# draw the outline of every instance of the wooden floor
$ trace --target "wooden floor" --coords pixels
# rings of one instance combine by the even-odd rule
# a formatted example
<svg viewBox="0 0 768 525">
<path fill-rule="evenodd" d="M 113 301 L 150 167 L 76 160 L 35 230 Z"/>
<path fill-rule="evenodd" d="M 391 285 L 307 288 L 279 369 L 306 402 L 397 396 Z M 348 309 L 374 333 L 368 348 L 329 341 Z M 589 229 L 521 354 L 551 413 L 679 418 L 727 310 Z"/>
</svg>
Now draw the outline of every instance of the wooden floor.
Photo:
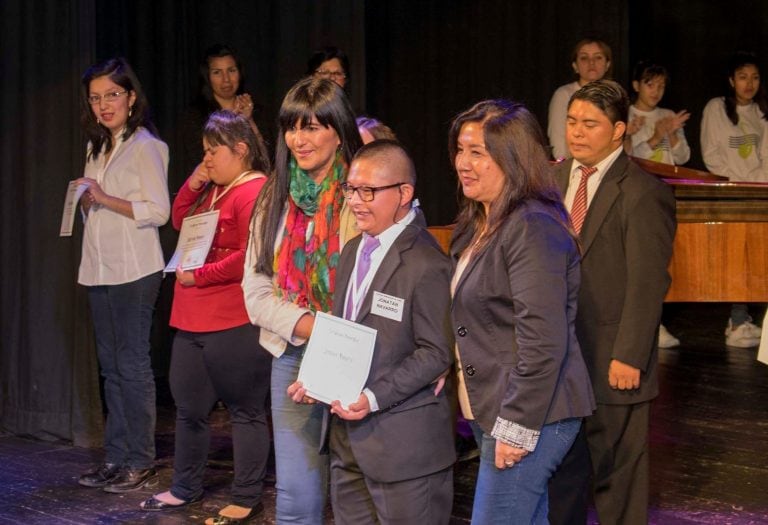
<svg viewBox="0 0 768 525">
<path fill-rule="evenodd" d="M 722 333 L 728 313 L 728 305 L 687 304 L 665 306 L 666 325 L 684 342 L 680 348 L 661 351 L 661 394 L 653 406 L 651 430 L 652 474 L 651 501 L 651 522 L 655 524 L 768 524 L 768 366 L 755 362 L 756 351 L 725 348 Z M 212 447 L 206 482 L 208 490 L 205 501 L 189 508 L 159 514 L 140 512 L 137 504 L 159 488 L 166 489 L 170 480 L 173 449 L 173 407 L 160 406 L 157 431 L 158 461 L 161 471 L 159 487 L 125 495 L 114 495 L 77 486 L 78 473 L 100 459 L 100 451 L 28 440 L 12 436 L 0 436 L 0 524 L 94 524 L 151 523 L 167 525 L 199 523 L 226 504 L 231 472 L 231 451 L 227 434 L 226 411 L 215 411 Z M 469 523 L 477 460 L 457 465 L 453 524 Z M 274 487 L 270 484 L 266 491 L 267 514 L 263 523 L 274 524 Z"/>
</svg>

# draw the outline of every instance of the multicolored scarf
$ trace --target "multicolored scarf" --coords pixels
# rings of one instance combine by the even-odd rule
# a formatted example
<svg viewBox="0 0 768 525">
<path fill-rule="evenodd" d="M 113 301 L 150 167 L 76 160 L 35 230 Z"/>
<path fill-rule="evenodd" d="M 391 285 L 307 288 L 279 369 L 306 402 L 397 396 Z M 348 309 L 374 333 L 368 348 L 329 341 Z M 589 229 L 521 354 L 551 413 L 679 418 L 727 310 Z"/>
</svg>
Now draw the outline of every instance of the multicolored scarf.
<svg viewBox="0 0 768 525">
<path fill-rule="evenodd" d="M 335 275 L 340 255 L 340 215 L 344 200 L 341 185 L 348 170 L 339 151 L 329 172 L 318 185 L 291 157 L 289 168 L 291 174 L 289 205 L 281 243 L 275 254 L 274 267 L 276 277 L 276 294 L 302 307 L 315 311 L 331 312 Z"/>
</svg>

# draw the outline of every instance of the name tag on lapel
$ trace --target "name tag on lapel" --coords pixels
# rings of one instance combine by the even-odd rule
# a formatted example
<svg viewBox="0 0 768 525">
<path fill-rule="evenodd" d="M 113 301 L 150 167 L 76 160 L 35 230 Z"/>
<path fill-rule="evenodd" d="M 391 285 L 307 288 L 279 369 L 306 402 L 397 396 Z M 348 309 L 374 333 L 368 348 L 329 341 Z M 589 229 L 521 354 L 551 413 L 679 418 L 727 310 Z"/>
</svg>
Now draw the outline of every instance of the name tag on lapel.
<svg viewBox="0 0 768 525">
<path fill-rule="evenodd" d="M 400 322 L 402 321 L 402 317 L 405 299 L 400 298 L 382 293 L 374 291 L 373 295 L 371 313 L 377 315 Z"/>
</svg>

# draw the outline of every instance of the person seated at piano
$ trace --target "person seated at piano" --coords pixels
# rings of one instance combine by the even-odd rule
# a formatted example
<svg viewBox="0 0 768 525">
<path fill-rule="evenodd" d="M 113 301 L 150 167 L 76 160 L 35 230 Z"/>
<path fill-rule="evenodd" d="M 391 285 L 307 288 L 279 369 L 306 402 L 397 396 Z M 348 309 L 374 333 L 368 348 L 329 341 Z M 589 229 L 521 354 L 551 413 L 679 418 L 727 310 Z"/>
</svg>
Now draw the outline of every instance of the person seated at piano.
<svg viewBox="0 0 768 525">
<path fill-rule="evenodd" d="M 549 104 L 547 133 L 551 149 L 552 156 L 556 159 L 563 159 L 570 156 L 565 136 L 567 108 L 570 97 L 581 87 L 590 82 L 606 77 L 610 78 L 610 72 L 612 61 L 612 52 L 610 46 L 602 40 L 595 38 L 587 37 L 576 43 L 572 55 L 572 68 L 577 77 L 576 81 L 560 86 L 554 93 Z"/>
<path fill-rule="evenodd" d="M 663 66 L 647 61 L 641 61 L 634 68 L 632 84 L 633 102 L 629 110 L 629 121 L 625 138 L 624 147 L 627 154 L 644 159 L 674 165 L 683 165 L 690 159 L 690 148 L 684 134 L 683 128 L 691 114 L 686 110 L 675 112 L 671 110 L 657 107 L 664 95 L 666 86 L 669 81 L 668 71 Z M 659 327 L 659 336 L 658 347 L 663 348 L 677 347 L 680 343 L 678 338 L 673 336 L 662 323 Z"/>
<path fill-rule="evenodd" d="M 760 81 L 760 70 L 757 58 L 753 53 L 737 52 L 729 60 L 727 72 L 727 82 L 724 96 L 713 98 L 707 104 L 703 112 L 701 128 L 701 142 L 702 156 L 708 170 L 715 174 L 729 177 L 730 181 L 755 182 L 768 182 L 768 98 Z M 731 315 L 725 331 L 727 346 L 746 348 L 758 346 L 762 330 L 753 323 L 746 304 L 733 304 Z"/>
</svg>

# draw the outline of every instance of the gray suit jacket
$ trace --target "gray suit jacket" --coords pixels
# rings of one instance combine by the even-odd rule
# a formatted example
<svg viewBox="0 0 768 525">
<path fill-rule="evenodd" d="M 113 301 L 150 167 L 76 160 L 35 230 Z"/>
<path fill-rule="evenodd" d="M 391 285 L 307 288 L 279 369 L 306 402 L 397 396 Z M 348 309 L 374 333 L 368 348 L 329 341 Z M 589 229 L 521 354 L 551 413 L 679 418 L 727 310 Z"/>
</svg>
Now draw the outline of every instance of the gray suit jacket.
<svg viewBox="0 0 768 525">
<path fill-rule="evenodd" d="M 520 206 L 508 217 L 484 250 L 471 259 L 457 284 L 452 309 L 452 319 L 473 415 L 483 430 L 490 435 L 497 417 L 539 431 L 543 425 L 567 418 L 589 416 L 595 405 L 588 374 L 575 333 L 576 303 L 579 284 L 579 255 L 576 242 L 554 210 L 539 202 L 531 201 Z M 470 240 L 462 237 L 453 239 L 451 251 L 455 262 Z"/>
<path fill-rule="evenodd" d="M 396 239 L 374 276 L 356 321 L 378 330 L 371 369 L 366 385 L 375 395 L 380 409 L 358 422 L 343 422 L 347 427 L 351 448 L 365 476 L 380 482 L 393 482 L 416 478 L 443 470 L 455 462 L 453 430 L 454 423 L 448 397 L 444 391 L 435 397 L 432 382 L 453 363 L 453 341 L 448 319 L 450 300 L 450 263 L 430 234 L 418 224 L 422 220 L 419 216 Z M 338 268 L 333 314 L 342 317 L 347 286 L 354 267 L 360 237 L 356 237 L 344 248 Z M 370 313 L 373 292 L 380 292 L 404 299 L 404 308 L 401 322 Z"/>
<path fill-rule="evenodd" d="M 622 152 L 604 177 L 588 209 L 581 233 L 582 257 L 582 281 L 578 300 L 577 333 L 592 379 L 598 404 L 631 404 L 650 400 L 658 394 L 657 361 L 657 339 L 663 301 L 670 283 L 668 270 L 676 227 L 674 195 L 667 185 L 645 172 Z M 608 382 L 608 368 L 613 358 L 642 370 L 640 389 L 625 391 L 611 389 Z M 563 195 L 567 190 L 572 161 L 562 162 L 556 169 L 556 178 Z"/>
</svg>

